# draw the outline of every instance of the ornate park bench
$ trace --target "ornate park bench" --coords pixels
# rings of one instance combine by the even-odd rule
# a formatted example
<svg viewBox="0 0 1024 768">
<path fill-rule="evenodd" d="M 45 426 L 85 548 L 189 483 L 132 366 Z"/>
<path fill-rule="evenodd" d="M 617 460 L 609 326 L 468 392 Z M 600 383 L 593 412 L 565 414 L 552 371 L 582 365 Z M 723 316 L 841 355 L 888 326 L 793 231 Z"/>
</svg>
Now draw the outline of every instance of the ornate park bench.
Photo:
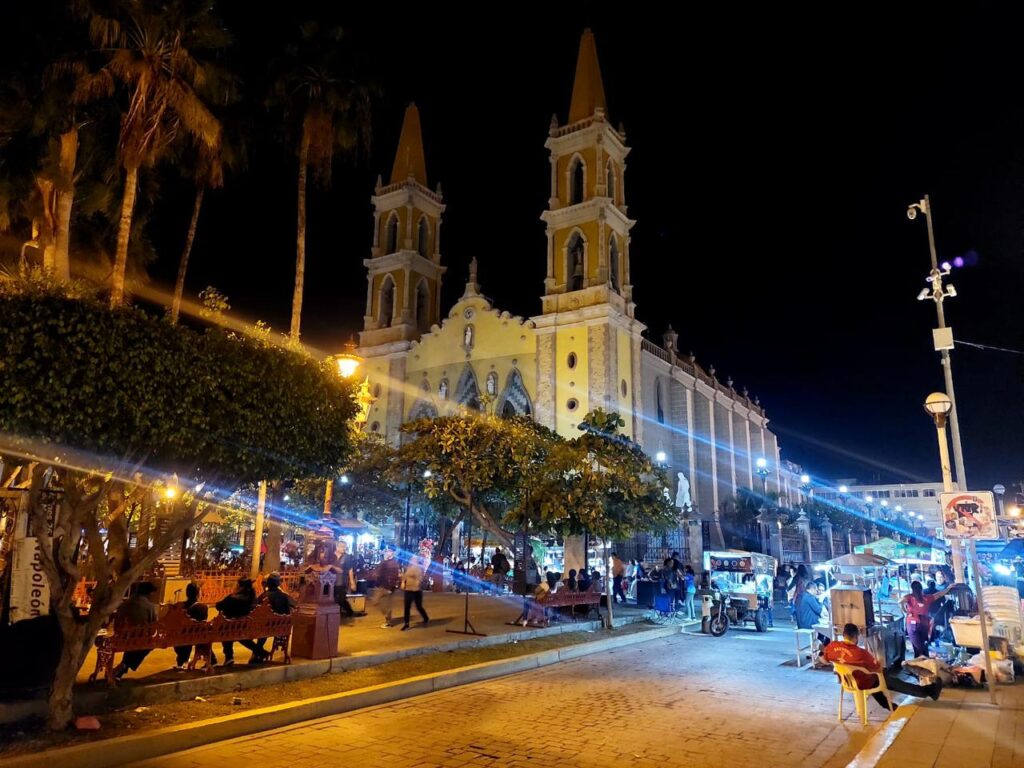
<svg viewBox="0 0 1024 768">
<path fill-rule="evenodd" d="M 576 606 L 584 606 L 588 609 L 584 617 L 589 618 L 592 613 L 597 613 L 602 594 L 594 591 L 574 592 L 566 590 L 549 594 L 545 600 L 541 601 L 531 598 L 527 598 L 527 622 L 534 624 L 549 625 L 551 617 L 558 614 L 559 609 L 568 607 L 573 621 L 576 621 Z"/>
<path fill-rule="evenodd" d="M 177 605 L 169 607 L 164 615 L 155 622 L 132 626 L 117 624 L 112 633 L 101 634 L 96 640 L 97 652 L 96 667 L 88 680 L 93 682 L 101 671 L 109 684 L 117 683 L 113 675 L 113 660 L 116 653 L 128 651 L 148 650 L 190 645 L 196 648 L 187 668 L 192 671 L 200 660 L 205 662 L 204 670 L 208 674 L 212 672 L 211 655 L 212 643 L 270 637 L 274 638 L 269 659 L 278 650 L 282 650 L 285 664 L 290 664 L 289 643 L 292 627 L 292 616 L 273 613 L 269 605 L 260 604 L 247 616 L 230 620 L 220 615 L 209 621 L 197 621 L 190 618 L 184 609 Z"/>
</svg>

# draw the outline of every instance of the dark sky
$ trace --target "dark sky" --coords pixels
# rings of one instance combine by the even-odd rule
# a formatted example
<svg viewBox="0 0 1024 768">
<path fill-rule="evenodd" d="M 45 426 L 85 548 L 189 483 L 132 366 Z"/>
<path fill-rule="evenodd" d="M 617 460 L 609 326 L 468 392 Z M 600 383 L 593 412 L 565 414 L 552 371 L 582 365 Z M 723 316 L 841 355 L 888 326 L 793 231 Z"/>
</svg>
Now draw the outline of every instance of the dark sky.
<svg viewBox="0 0 1024 768">
<path fill-rule="evenodd" d="M 731 4 L 695 13 L 580 3 L 395 9 L 383 4 L 357 18 L 342 17 L 362 50 L 364 70 L 381 85 L 370 158 L 336 167 L 333 191 L 311 194 L 304 340 L 334 352 L 362 323 L 371 222 L 370 195 L 376 174 L 389 175 L 404 106 L 415 99 L 422 113 L 430 183 L 442 182 L 448 208 L 442 233 L 443 262 L 448 266 L 445 307 L 461 292 L 469 259 L 478 257 L 482 287 L 498 307 L 526 316 L 538 312 L 545 267 L 545 229 L 538 218 L 548 199 L 549 168 L 544 142 L 552 112 L 566 120 L 579 36 L 585 25 L 595 30 L 611 118 L 624 123 L 631 147 L 626 182 L 630 216 L 636 219 L 631 254 L 637 312 L 656 342 L 669 321 L 680 334 L 680 347 L 761 398 L 787 456 L 816 476 L 890 480 L 938 479 L 935 433 L 920 404 L 943 385 L 938 356 L 930 347 L 935 305 L 914 300 L 929 269 L 925 223 L 906 220 L 906 206 L 928 192 L 933 202 L 940 258 L 976 260 L 951 276 L 961 296 L 946 303 L 948 321 L 964 341 L 1024 349 L 1024 90 L 1024 56 L 1017 19 L 961 8 L 955 18 L 932 6 L 896 12 L 891 4 L 828 15 L 771 8 L 753 14 Z M 294 268 L 294 159 L 271 137 L 269 116 L 256 108 L 249 172 L 211 196 L 201 224 L 188 288 L 215 285 L 229 296 L 235 309 L 286 330 Z M 1021 480 L 1024 356 L 959 347 L 952 356 L 969 477 L 974 489 Z M 263 99 L 266 64 L 301 17 L 334 17 L 339 3 L 296 2 L 265 12 L 240 1 L 221 8 L 237 37 L 234 55 L 253 104 Z M 167 187 L 153 235 L 164 256 L 153 276 L 171 281 L 190 204 L 188 190 Z"/>
</svg>

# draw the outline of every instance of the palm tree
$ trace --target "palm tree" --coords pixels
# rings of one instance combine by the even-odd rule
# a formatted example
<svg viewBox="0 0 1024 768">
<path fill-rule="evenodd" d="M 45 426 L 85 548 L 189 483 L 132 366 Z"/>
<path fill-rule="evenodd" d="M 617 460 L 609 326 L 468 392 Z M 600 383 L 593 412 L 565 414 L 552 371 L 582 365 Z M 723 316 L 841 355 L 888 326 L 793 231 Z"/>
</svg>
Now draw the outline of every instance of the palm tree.
<svg viewBox="0 0 1024 768">
<path fill-rule="evenodd" d="M 233 132 L 234 142 L 223 139 L 216 149 L 212 150 L 202 143 L 192 146 L 189 159 L 183 166 L 187 174 L 191 176 L 195 186 L 195 195 L 193 209 L 179 265 L 172 302 L 170 321 L 176 325 L 179 319 L 186 275 L 197 226 L 206 190 L 220 188 L 223 184 L 225 170 L 243 165 L 245 157 L 245 148 L 237 132 Z"/>
<path fill-rule="evenodd" d="M 330 184 L 333 158 L 336 151 L 353 152 L 370 145 L 370 88 L 345 75 L 350 69 L 343 60 L 342 30 L 338 28 L 323 29 L 314 21 L 302 25 L 298 42 L 286 48 L 285 55 L 278 63 L 268 104 L 283 109 L 287 123 L 297 135 L 298 154 L 296 272 L 290 329 L 292 342 L 299 341 L 305 265 L 307 171 L 312 167 L 314 179 L 326 187 Z"/>
<path fill-rule="evenodd" d="M 219 50 L 230 42 L 226 32 L 213 16 L 209 3 L 184 0 L 162 3 L 151 0 L 123 0 L 108 17 L 94 12 L 90 18 L 90 36 L 94 45 L 107 54 L 106 62 L 96 75 L 76 91 L 76 99 L 82 103 L 104 96 L 112 96 L 118 84 L 127 90 L 127 105 L 122 115 L 118 146 L 119 159 L 125 175 L 111 285 L 110 307 L 118 307 L 124 300 L 128 249 L 140 168 L 151 166 L 179 133 L 184 132 L 208 150 L 215 152 L 221 141 L 221 125 L 204 102 L 214 71 L 210 64 L 197 58 L 193 52 Z"/>
</svg>

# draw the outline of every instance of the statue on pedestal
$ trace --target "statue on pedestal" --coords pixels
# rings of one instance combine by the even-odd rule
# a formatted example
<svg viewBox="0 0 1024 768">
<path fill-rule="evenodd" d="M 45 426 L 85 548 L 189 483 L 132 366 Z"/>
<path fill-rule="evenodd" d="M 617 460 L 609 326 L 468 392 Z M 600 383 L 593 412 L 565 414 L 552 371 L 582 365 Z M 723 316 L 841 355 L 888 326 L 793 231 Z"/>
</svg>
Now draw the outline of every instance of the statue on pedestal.
<svg viewBox="0 0 1024 768">
<path fill-rule="evenodd" d="M 690 483 L 683 472 L 677 472 L 678 483 L 675 502 L 675 506 L 684 511 L 688 511 L 692 506 L 692 502 L 690 494 Z"/>
</svg>

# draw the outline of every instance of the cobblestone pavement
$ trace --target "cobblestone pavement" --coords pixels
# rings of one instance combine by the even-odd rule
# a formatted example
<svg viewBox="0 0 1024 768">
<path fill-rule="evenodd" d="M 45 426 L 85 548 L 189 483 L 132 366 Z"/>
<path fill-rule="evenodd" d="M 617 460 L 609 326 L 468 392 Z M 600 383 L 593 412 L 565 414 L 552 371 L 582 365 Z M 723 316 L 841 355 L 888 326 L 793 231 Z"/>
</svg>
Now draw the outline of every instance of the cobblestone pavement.
<svg viewBox="0 0 1024 768">
<path fill-rule="evenodd" d="M 838 768 L 846 765 L 884 718 L 883 711 L 869 702 L 870 725 L 861 726 L 849 701 L 844 723 L 836 722 L 837 686 L 832 673 L 793 668 L 793 633 L 779 626 L 766 635 L 737 629 L 720 639 L 690 634 L 652 641 L 539 670 L 204 747 L 140 764 L 152 768 L 218 767 L 250 763 L 265 768 L 321 763 L 357 766 L 498 766 L 502 768 L 695 765 L 712 768 L 749 764 L 807 768 Z"/>
</svg>

